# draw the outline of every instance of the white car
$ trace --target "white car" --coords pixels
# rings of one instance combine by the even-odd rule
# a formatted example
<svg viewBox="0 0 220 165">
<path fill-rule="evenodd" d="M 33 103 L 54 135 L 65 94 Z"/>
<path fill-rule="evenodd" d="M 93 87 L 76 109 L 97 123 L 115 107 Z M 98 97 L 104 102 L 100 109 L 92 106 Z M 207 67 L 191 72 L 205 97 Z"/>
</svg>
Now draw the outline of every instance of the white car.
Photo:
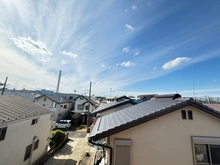
<svg viewBox="0 0 220 165">
<path fill-rule="evenodd" d="M 55 128 L 66 128 L 67 129 L 71 127 L 71 120 L 58 120 L 60 121 L 56 122 L 56 124 Z"/>
</svg>

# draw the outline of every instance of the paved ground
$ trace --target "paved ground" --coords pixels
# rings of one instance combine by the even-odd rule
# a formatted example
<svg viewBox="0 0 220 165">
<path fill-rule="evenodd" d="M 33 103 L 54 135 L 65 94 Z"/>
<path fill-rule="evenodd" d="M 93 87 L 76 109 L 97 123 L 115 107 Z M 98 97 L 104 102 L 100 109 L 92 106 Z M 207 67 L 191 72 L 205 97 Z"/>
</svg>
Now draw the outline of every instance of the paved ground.
<svg viewBox="0 0 220 165">
<path fill-rule="evenodd" d="M 52 156 L 45 164 L 46 165 L 91 165 L 93 164 L 93 160 L 95 153 L 95 148 L 87 144 L 88 135 L 85 130 L 80 130 L 82 131 L 70 131 L 69 135 L 69 142 L 67 143 Z M 91 153 L 89 157 L 85 156 L 86 151 L 87 152 Z"/>
</svg>

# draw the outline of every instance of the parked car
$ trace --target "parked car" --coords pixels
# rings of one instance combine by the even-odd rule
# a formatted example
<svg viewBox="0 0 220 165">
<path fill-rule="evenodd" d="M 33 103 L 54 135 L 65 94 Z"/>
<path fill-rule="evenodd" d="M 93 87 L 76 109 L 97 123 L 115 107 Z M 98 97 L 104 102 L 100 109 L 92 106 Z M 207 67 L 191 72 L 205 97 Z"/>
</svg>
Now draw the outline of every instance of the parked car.
<svg viewBox="0 0 220 165">
<path fill-rule="evenodd" d="M 58 120 L 60 121 L 56 122 L 56 127 L 54 128 L 66 128 L 67 129 L 71 127 L 71 120 Z"/>
</svg>

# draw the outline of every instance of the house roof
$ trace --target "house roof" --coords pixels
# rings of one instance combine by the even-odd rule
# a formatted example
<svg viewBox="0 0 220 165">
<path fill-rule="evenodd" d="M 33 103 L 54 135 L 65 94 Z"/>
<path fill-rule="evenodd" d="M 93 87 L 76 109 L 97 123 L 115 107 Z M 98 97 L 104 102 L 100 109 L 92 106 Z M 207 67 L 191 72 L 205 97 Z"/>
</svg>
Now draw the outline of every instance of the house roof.
<svg viewBox="0 0 220 165">
<path fill-rule="evenodd" d="M 18 96 L 0 96 L 0 124 L 7 123 L 13 121 L 18 121 L 22 119 L 27 119 L 32 117 L 41 115 L 49 113 L 51 113 L 51 110 L 40 105 L 30 101 Z"/>
<path fill-rule="evenodd" d="M 220 112 L 220 104 L 203 104 L 205 105 L 216 110 Z"/>
<path fill-rule="evenodd" d="M 80 95 L 73 100 L 75 100 L 81 97 L 83 97 L 88 101 L 89 101 L 89 97 L 88 96 Z M 90 102 L 91 104 L 96 105 L 97 104 L 91 97 Z"/>
<path fill-rule="evenodd" d="M 111 102 L 107 104 L 103 104 L 101 105 L 92 112 L 92 114 L 95 114 L 106 111 L 113 108 L 121 106 L 128 103 L 135 105 L 136 103 L 134 102 L 130 99 L 122 99 L 124 100 L 119 101 L 121 100 L 117 101 Z"/>
<path fill-rule="evenodd" d="M 95 141 L 125 130 L 138 125 L 154 119 L 172 112 L 189 105 L 193 106 L 205 112 L 218 118 L 220 118 L 220 112 L 217 111 L 211 108 L 200 103 L 195 101 L 192 98 L 187 100 L 179 99 L 180 100 L 164 99 L 152 100 L 146 101 L 141 103 L 110 114 L 106 115 L 102 117 L 97 120 L 92 132 L 90 136 L 90 139 Z"/>
<path fill-rule="evenodd" d="M 41 96 L 34 98 L 37 99 L 38 99 L 42 97 L 47 97 L 52 100 L 58 103 L 59 104 L 66 103 L 70 103 L 72 102 L 68 99 L 66 99 L 66 98 L 59 95 L 41 95 Z"/>
</svg>

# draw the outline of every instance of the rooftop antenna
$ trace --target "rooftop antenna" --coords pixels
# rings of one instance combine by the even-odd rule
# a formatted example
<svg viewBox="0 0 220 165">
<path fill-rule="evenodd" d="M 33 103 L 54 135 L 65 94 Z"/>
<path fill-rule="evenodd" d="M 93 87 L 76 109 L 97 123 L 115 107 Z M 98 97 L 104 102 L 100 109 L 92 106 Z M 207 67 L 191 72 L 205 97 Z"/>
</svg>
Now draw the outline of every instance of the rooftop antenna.
<svg viewBox="0 0 220 165">
<path fill-rule="evenodd" d="M 57 94 L 59 92 L 59 88 L 60 82 L 62 71 L 60 70 L 58 79 L 56 92 Z"/>
<path fill-rule="evenodd" d="M 7 81 L 8 77 L 7 76 L 2 90 L 1 96 L 2 95 L 3 95 Z"/>
</svg>

